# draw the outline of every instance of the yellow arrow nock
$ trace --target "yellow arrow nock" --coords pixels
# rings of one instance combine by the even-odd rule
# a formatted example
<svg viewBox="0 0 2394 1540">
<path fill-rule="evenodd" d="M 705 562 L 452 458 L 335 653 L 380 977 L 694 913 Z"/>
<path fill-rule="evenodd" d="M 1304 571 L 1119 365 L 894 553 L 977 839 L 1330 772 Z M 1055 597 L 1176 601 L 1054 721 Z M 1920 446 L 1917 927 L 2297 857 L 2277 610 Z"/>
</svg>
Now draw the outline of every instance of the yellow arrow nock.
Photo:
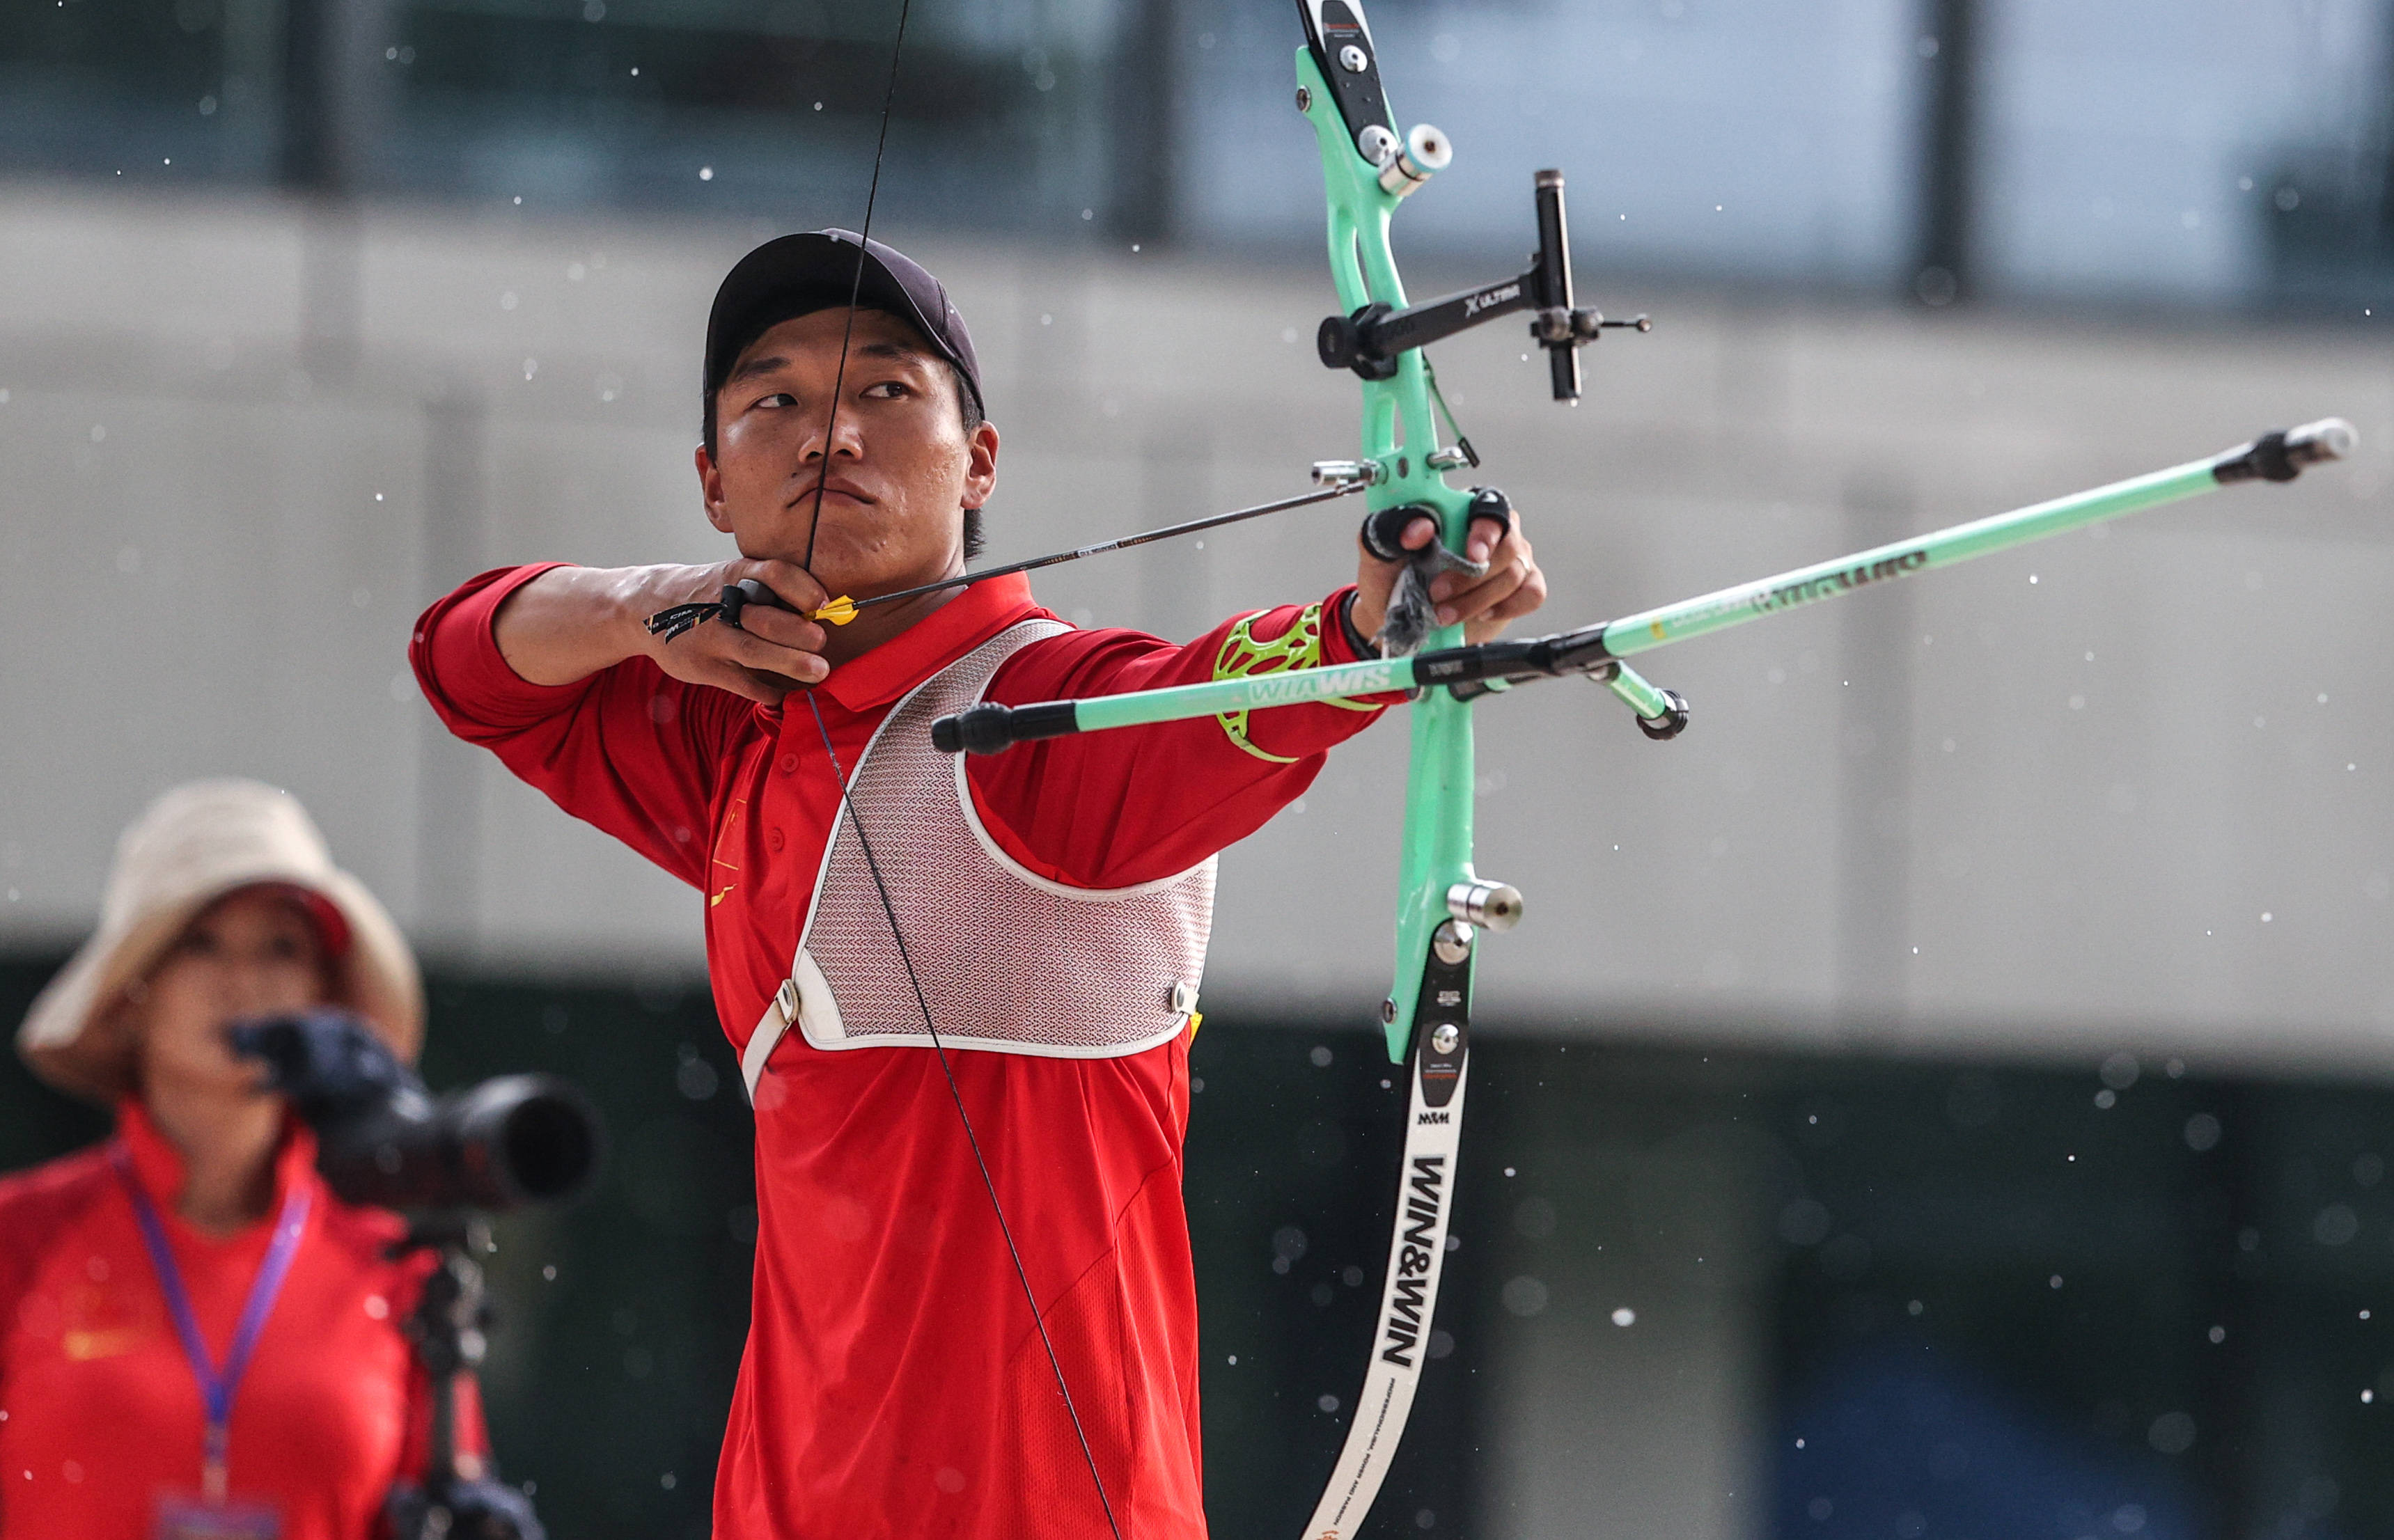
<svg viewBox="0 0 2394 1540">
<path fill-rule="evenodd" d="M 828 601 L 809 614 L 809 619 L 835 625 L 845 625 L 854 619 L 857 613 L 856 602 L 848 596 L 841 596 Z"/>
</svg>

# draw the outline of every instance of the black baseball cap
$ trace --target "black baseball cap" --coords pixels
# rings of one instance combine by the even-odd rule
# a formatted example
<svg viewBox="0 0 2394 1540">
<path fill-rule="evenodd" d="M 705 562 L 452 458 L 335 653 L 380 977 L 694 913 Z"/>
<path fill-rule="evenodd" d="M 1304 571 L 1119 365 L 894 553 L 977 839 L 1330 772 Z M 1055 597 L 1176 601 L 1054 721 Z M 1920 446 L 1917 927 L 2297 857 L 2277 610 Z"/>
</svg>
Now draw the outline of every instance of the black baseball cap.
<svg viewBox="0 0 2394 1540">
<path fill-rule="evenodd" d="M 704 399 L 708 411 L 739 354 L 772 325 L 816 309 L 848 306 L 852 293 L 859 308 L 884 309 L 910 322 L 960 374 L 983 415 L 986 409 L 974 349 L 963 319 L 942 285 L 927 270 L 890 246 L 839 228 L 778 237 L 752 250 L 736 264 L 719 286 L 709 317 L 704 364 Z"/>
</svg>

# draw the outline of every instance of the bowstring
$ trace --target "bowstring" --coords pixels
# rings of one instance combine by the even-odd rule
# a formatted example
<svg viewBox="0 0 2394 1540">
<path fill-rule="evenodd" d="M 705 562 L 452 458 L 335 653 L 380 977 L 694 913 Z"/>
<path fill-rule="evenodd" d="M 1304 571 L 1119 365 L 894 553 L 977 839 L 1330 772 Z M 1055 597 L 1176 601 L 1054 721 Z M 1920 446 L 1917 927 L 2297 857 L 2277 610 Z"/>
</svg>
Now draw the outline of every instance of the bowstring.
<svg viewBox="0 0 2394 1540">
<path fill-rule="evenodd" d="M 844 390 L 845 367 L 849 356 L 857 305 L 869 250 L 869 236 L 876 202 L 904 37 L 911 10 L 911 0 L 901 0 L 900 13 L 878 129 L 875 151 L 843 331 L 842 342 L 829 410 L 808 540 L 801 564 L 811 574 L 811 559 L 818 537 L 837 417 Z"/>
<path fill-rule="evenodd" d="M 840 788 L 842 808 L 872 879 L 905 974 L 935 1052 L 1036 1330 L 1093 1481 L 1112 1540 L 1122 1540 L 1122 1533 L 1057 1352 L 997 1192 L 993 1178 L 961 1095 L 960 1086 L 895 914 L 894 904 L 850 796 L 850 787 L 812 689 L 806 691 L 809 710 Z"/>
<path fill-rule="evenodd" d="M 970 1119 L 956 1075 L 895 912 L 895 906 L 851 796 L 851 786 L 823 717 L 814 686 L 807 686 L 804 695 L 840 792 L 840 805 L 865 863 L 906 977 L 932 1046 L 1028 1309 L 1085 1460 L 1112 1540 L 1122 1540 L 1122 1533 L 1091 1446 L 978 1136 Z M 911 0 L 901 0 L 855 269 L 826 428 L 807 546 L 801 565 L 809 572 L 820 524 L 844 380 L 886 147 Z"/>
</svg>

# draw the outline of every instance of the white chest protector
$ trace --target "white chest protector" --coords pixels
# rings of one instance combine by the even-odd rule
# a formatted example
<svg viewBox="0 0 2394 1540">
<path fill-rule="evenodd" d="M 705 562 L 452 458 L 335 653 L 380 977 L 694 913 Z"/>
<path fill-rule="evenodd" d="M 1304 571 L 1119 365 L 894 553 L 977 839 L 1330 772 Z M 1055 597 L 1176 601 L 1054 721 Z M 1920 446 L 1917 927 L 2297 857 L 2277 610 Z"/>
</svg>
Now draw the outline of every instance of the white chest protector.
<svg viewBox="0 0 2394 1540">
<path fill-rule="evenodd" d="M 934 1046 L 926 1007 L 945 1047 L 1064 1058 L 1112 1058 L 1144 1052 L 1185 1030 L 1194 1009 L 1210 926 L 1216 866 L 1213 857 L 1177 875 L 1113 890 L 1072 888 L 1033 874 L 1004 853 L 973 810 L 964 756 L 942 755 L 930 744 L 930 723 L 977 704 L 1003 661 L 1022 646 L 1070 628 L 1050 620 L 1014 625 L 917 687 L 887 716 L 848 776 L 849 796 L 829 839 L 791 973 L 759 1020 L 742 1058 L 751 1100 L 767 1062 L 792 1025 L 818 1050 Z M 875 887 L 869 851 L 896 915 L 897 936 Z"/>
</svg>

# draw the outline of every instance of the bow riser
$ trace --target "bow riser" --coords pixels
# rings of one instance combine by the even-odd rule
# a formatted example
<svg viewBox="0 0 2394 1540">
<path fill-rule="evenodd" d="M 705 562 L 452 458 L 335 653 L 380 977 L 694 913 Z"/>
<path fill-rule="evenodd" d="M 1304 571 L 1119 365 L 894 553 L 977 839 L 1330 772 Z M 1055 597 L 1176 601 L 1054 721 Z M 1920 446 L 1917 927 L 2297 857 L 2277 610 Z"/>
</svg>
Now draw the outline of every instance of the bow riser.
<svg viewBox="0 0 2394 1540">
<path fill-rule="evenodd" d="M 1389 1060 L 1404 1063 L 1414 1033 L 1423 976 L 1436 930 L 1449 920 L 1446 893 L 1477 878 L 1472 866 L 1474 767 L 1471 707 L 1440 691 L 1416 700 L 1412 712 L 1412 752 L 1396 929 L 1395 974 L 1383 1014 Z M 1329 265 L 1342 309 L 1349 315 L 1377 303 L 1401 310 L 1408 303 L 1389 243 L 1390 222 L 1401 198 L 1382 186 L 1381 170 L 1361 156 L 1309 45 L 1294 53 L 1300 103 L 1318 138 L 1324 177 Z M 1424 355 L 1416 349 L 1397 354 L 1389 378 L 1362 380 L 1361 457 L 1382 470 L 1365 496 L 1369 510 L 1417 506 L 1436 511 L 1445 546 L 1460 552 L 1467 536 L 1469 492 L 1450 485 L 1427 457 L 1440 443 Z M 1460 625 L 1432 630 L 1425 644 L 1432 649 L 1456 646 L 1463 638 Z M 1468 1016 L 1468 967 L 1466 964 L 1461 1016 Z"/>
</svg>

